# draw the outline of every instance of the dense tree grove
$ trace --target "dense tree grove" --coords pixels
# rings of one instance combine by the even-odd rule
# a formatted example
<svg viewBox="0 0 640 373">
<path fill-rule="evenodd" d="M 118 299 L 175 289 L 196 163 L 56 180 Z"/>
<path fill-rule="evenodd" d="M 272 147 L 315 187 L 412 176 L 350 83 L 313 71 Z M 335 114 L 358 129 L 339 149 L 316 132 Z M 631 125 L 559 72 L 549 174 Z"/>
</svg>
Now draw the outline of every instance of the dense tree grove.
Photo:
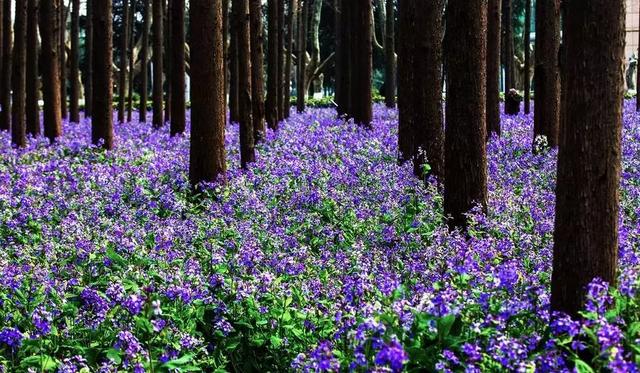
<svg viewBox="0 0 640 373">
<path fill-rule="evenodd" d="M 436 371 L 637 372 L 640 363 L 640 77 L 634 41 L 640 39 L 640 3 L 631 0 L 0 0 L 0 372 L 146 372 L 182 371 L 241 372 L 401 372 Z"/>
</svg>

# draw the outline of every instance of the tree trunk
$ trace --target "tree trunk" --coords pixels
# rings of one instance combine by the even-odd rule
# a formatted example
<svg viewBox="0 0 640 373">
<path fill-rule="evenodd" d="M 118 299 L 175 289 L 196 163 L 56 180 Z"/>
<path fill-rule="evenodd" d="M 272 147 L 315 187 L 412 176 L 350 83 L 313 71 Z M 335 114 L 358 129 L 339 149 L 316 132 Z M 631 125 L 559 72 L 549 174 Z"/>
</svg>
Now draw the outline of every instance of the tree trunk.
<svg viewBox="0 0 640 373">
<path fill-rule="evenodd" d="M 12 120 L 11 137 L 13 145 L 21 148 L 26 146 L 26 61 L 26 34 L 27 4 L 26 0 L 15 0 L 16 10 L 15 8 L 14 41 L 13 66 L 12 81 L 13 98 L 12 107 Z"/>
<path fill-rule="evenodd" d="M 9 131 L 11 127 L 11 79 L 12 73 L 11 69 L 12 59 L 12 19 L 11 12 L 13 0 L 4 0 L 3 9 L 3 41 L 2 81 L 0 91 L 0 106 L 2 111 L 0 113 L 0 131 Z"/>
<path fill-rule="evenodd" d="M 306 89 L 306 62 L 307 54 L 306 50 L 307 32 L 307 26 L 310 0 L 301 1 L 300 5 L 301 13 L 298 19 L 298 42 L 297 65 L 297 98 L 296 103 L 298 113 L 304 112 L 305 108 Z"/>
<path fill-rule="evenodd" d="M 134 71 L 135 59 L 134 61 L 135 38 L 135 24 L 136 2 L 135 0 L 131 0 L 131 5 L 130 16 L 128 41 L 129 45 L 129 56 L 128 60 L 129 64 L 128 75 L 128 79 L 127 108 L 127 121 L 132 122 L 133 104 Z"/>
<path fill-rule="evenodd" d="M 284 118 L 289 118 L 291 105 L 291 78 L 293 59 L 293 53 L 294 27 L 296 23 L 297 7 L 297 0 L 289 0 L 289 11 L 287 19 L 287 42 L 286 59 L 284 75 Z"/>
<path fill-rule="evenodd" d="M 229 84 L 230 84 L 229 91 L 229 103 L 230 119 L 232 123 L 238 123 L 241 115 L 239 107 L 239 79 L 238 72 L 239 68 L 238 55 L 238 40 L 237 33 L 238 35 L 237 17 L 235 16 L 232 3 L 229 17 L 230 31 L 229 60 L 230 71 Z"/>
<path fill-rule="evenodd" d="M 530 85 L 531 81 L 530 76 L 530 35 L 531 13 L 531 0 L 526 0 L 525 18 L 524 33 L 524 110 L 525 114 L 530 114 Z"/>
<path fill-rule="evenodd" d="M 385 33 L 385 82 L 385 103 L 387 107 L 394 108 L 396 104 L 396 68 L 395 45 L 395 23 L 394 0 L 386 0 L 386 26 L 384 27 Z"/>
<path fill-rule="evenodd" d="M 349 38 L 349 15 L 348 17 L 349 6 L 346 0 L 334 0 L 336 12 L 335 19 L 335 49 L 336 53 L 335 58 L 335 100 L 337 112 L 339 116 L 346 115 L 349 111 L 349 80 L 350 76 L 349 71 L 349 47 L 350 43 Z"/>
<path fill-rule="evenodd" d="M 578 311 L 582 309 L 586 296 L 586 286 L 595 278 L 599 278 L 615 287 L 618 248 L 619 190 L 621 167 L 621 144 L 622 110 L 624 78 L 621 66 L 624 60 L 625 30 L 625 0 L 571 0 L 566 3 L 565 34 L 566 58 L 570 61 L 583 61 L 564 66 L 562 81 L 567 88 L 566 111 L 561 124 L 562 137 L 558 157 L 558 172 L 556 192 L 556 211 L 551 303 L 552 310 L 564 312 L 572 316 L 578 316 Z"/>
<path fill-rule="evenodd" d="M 40 0 L 40 13 L 39 22 L 40 26 L 41 46 L 42 87 L 44 104 L 43 109 L 43 119 L 44 135 L 53 143 L 56 139 L 62 135 L 61 102 L 60 78 L 59 67 L 60 59 L 58 55 L 59 51 L 59 40 L 58 36 L 59 28 L 59 24 L 57 21 L 58 7 L 60 6 L 60 0 Z"/>
<path fill-rule="evenodd" d="M 278 14 L 278 2 L 281 0 L 268 0 L 268 36 L 267 65 L 267 92 L 265 112 L 267 124 L 271 129 L 276 130 L 278 122 L 278 73 L 278 63 L 279 59 L 278 54 L 278 39 L 277 37 L 279 25 Z"/>
<path fill-rule="evenodd" d="M 236 19 L 238 63 L 238 80 L 239 114 L 240 144 L 241 166 L 243 169 L 247 169 L 249 164 L 255 162 L 254 137 L 252 115 L 251 77 L 252 73 L 251 66 L 250 17 L 249 0 L 232 0 L 233 13 Z"/>
<path fill-rule="evenodd" d="M 172 59 L 170 58 L 172 47 L 171 41 L 172 29 L 171 18 L 170 16 L 171 12 L 170 8 L 171 4 L 171 0 L 162 1 L 164 9 L 163 12 L 164 20 L 163 18 L 165 33 L 163 33 L 165 46 L 163 51 L 165 82 L 165 94 L 164 121 L 171 123 L 172 85 Z"/>
<path fill-rule="evenodd" d="M 40 122 L 38 98 L 39 86 L 38 63 L 39 59 L 38 46 L 38 0 L 28 0 L 27 5 L 27 26 L 26 87 L 26 132 L 35 137 L 41 134 L 40 126 Z"/>
<path fill-rule="evenodd" d="M 449 226 L 454 227 L 466 228 L 467 224 L 466 214 L 478 203 L 486 212 L 487 204 L 487 168 L 485 111 L 486 113 L 486 64 L 487 0 L 449 0 L 446 19 L 445 58 L 447 69 L 447 92 L 445 146 L 445 175 L 444 208 L 445 215 L 450 217 Z"/>
<path fill-rule="evenodd" d="M 502 24 L 503 38 L 502 42 L 503 44 L 503 56 L 505 72 L 505 93 L 515 87 L 514 70 L 515 66 L 514 57 L 513 33 L 512 16 L 512 0 L 503 0 L 503 20 Z"/>
<path fill-rule="evenodd" d="M 286 59 L 285 56 L 285 0 L 279 0 L 278 3 L 278 74 L 278 81 L 277 85 L 278 89 L 277 99 L 278 99 L 277 109 L 278 115 L 278 123 L 284 118 L 284 90 L 285 92 L 284 83 L 284 76 Z"/>
<path fill-rule="evenodd" d="M 140 85 L 141 90 L 140 94 L 139 115 L 139 121 L 146 123 L 148 94 L 148 53 L 149 37 L 150 17 L 149 10 L 150 12 L 149 0 L 144 0 L 143 29 L 141 55 Z"/>
<path fill-rule="evenodd" d="M 189 178 L 192 186 L 197 189 L 202 182 L 213 182 L 225 177 L 226 170 L 225 151 L 224 146 L 225 134 L 226 110 L 224 94 L 224 37 L 222 31 L 222 17 L 221 0 L 190 0 L 191 42 L 191 61 L 192 95 L 190 158 Z"/>
<path fill-rule="evenodd" d="M 264 63 L 263 42 L 262 5 L 262 0 L 250 0 L 251 34 L 251 62 L 252 72 L 251 70 L 252 104 L 253 130 L 256 142 L 261 141 L 265 135 L 264 77 L 263 67 Z"/>
<path fill-rule="evenodd" d="M 154 128 L 158 129 L 163 126 L 163 43 L 164 39 L 163 34 L 163 0 L 153 0 L 152 10 L 153 22 L 153 50 L 152 54 L 153 64 L 153 75 L 152 98 L 153 102 L 152 123 Z"/>
<path fill-rule="evenodd" d="M 223 28 L 223 46 L 224 68 L 224 86 L 225 106 L 225 110 L 229 102 L 228 98 L 230 94 L 230 70 L 229 58 L 230 60 L 229 51 L 230 30 L 229 19 L 229 4 L 230 0 L 222 0 L 223 12 L 222 16 Z"/>
<path fill-rule="evenodd" d="M 113 129 L 112 106 L 113 95 L 112 82 L 112 50 L 113 46 L 112 35 L 112 3 L 105 1 L 97 1 L 94 3 L 93 16 L 94 38 L 94 44 L 101 47 L 94 49 L 93 68 L 93 85 L 94 91 L 92 127 L 92 144 L 97 145 L 102 144 L 102 147 L 108 150 L 113 149 Z"/>
<path fill-rule="evenodd" d="M 67 70 L 66 47 L 66 14 L 64 0 L 60 0 L 60 5 L 58 9 L 57 19 L 60 25 L 58 34 L 59 38 L 59 47 L 60 69 L 60 78 L 61 102 L 60 100 L 62 118 L 68 118 L 67 95 Z"/>
<path fill-rule="evenodd" d="M 94 0 L 87 0 L 86 5 L 87 17 L 86 15 L 85 46 L 86 66 L 85 87 L 85 117 L 92 117 L 92 102 L 93 98 L 92 73 L 93 65 L 92 61 L 93 57 L 93 22 L 92 9 Z"/>
<path fill-rule="evenodd" d="M 130 14 L 129 0 L 123 0 L 122 17 L 123 20 L 121 34 L 120 54 L 119 65 L 120 70 L 119 73 L 118 96 L 118 122 L 123 123 L 125 120 L 125 107 L 127 88 L 126 90 L 127 82 L 127 72 L 128 64 L 127 60 L 129 25 L 131 19 Z"/>
<path fill-rule="evenodd" d="M 5 36 L 4 30 L 6 29 L 4 23 L 5 21 L 4 16 L 6 4 L 10 4 L 12 2 L 9 0 L 0 0 L 0 131 L 4 130 L 4 124 L 2 121 L 2 113 L 4 105 L 4 92 L 9 92 L 8 87 L 5 82 L 6 82 L 3 68 L 4 60 L 4 42 Z M 10 16 L 9 21 L 10 23 Z"/>
<path fill-rule="evenodd" d="M 185 55 L 185 45 L 184 18 L 185 7 L 184 0 L 171 0 L 172 5 L 171 10 L 171 30 L 172 34 L 171 51 L 171 55 L 172 61 L 171 66 L 172 70 L 171 75 L 172 81 L 171 86 L 172 90 L 171 97 L 172 101 L 171 108 L 171 135 L 182 134 L 185 130 Z"/>
<path fill-rule="evenodd" d="M 487 45 L 487 77 L 486 110 L 487 132 L 488 136 L 494 135 L 501 136 L 500 113 L 500 78 L 501 62 L 500 58 L 501 54 L 501 16 L 502 0 L 488 0 Z"/>
<path fill-rule="evenodd" d="M 428 163 L 431 167 L 431 173 L 440 178 L 444 176 L 444 134 L 442 104 L 442 45 L 443 31 L 442 18 L 444 7 L 444 0 L 440 0 L 423 3 L 418 0 L 399 0 L 398 66 L 399 80 L 398 102 L 399 116 L 399 158 L 401 162 L 413 160 L 415 174 L 420 177 L 425 177 L 423 164 Z"/>
<path fill-rule="evenodd" d="M 79 77 L 79 24 L 80 0 L 72 0 L 71 27 L 71 41 L 70 64 L 70 82 L 71 86 L 70 97 L 70 121 L 77 123 L 80 121 L 79 108 L 79 98 L 80 94 Z"/>
<path fill-rule="evenodd" d="M 372 9 L 372 5 L 370 0 L 354 0 L 352 4 L 352 9 L 351 36 L 352 42 L 351 65 L 353 68 L 351 72 L 351 111 L 355 123 L 369 127 L 372 121 Z"/>
<path fill-rule="evenodd" d="M 638 32 L 638 51 L 637 55 L 638 57 L 638 61 L 636 67 L 636 111 L 640 112 L 640 8 L 639 11 L 639 18 L 638 23 L 639 27 Z"/>
<path fill-rule="evenodd" d="M 540 136 L 545 136 L 550 147 L 557 147 L 558 141 L 560 114 L 560 74 L 558 69 L 559 63 L 558 59 L 560 46 L 560 0 L 537 0 L 536 5 L 536 26 L 535 91 L 534 120 L 534 139 Z"/>
</svg>

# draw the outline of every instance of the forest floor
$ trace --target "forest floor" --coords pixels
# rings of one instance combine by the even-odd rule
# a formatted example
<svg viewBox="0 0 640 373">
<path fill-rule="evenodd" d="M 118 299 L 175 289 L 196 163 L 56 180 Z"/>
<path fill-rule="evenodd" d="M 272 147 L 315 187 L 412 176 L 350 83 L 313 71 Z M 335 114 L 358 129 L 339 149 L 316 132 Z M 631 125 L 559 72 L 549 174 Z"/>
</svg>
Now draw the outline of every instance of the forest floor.
<svg viewBox="0 0 640 373">
<path fill-rule="evenodd" d="M 425 183 L 413 177 L 411 166 L 397 165 L 397 112 L 376 105 L 372 131 L 336 119 L 333 109 L 312 109 L 292 117 L 258 146 L 257 162 L 247 172 L 239 170 L 238 127 L 229 125 L 226 141 L 229 169 L 227 186 L 213 185 L 205 198 L 193 198 L 188 185 L 189 136 L 170 138 L 167 129 L 156 131 L 138 122 L 116 125 L 115 151 L 105 152 L 90 146 L 90 123 L 64 124 L 65 135 L 54 147 L 40 139 L 24 150 L 12 150 L 7 133 L 0 136 L 0 368 L 73 371 L 81 369 L 160 371 L 169 369 L 243 372 L 297 370 L 322 371 L 344 369 L 395 371 L 420 367 L 441 370 L 557 371 L 574 367 L 583 372 L 604 368 L 630 372 L 640 360 L 640 117 L 628 102 L 624 113 L 619 275 L 618 287 L 609 293 L 606 284 L 594 282 L 584 320 L 572 321 L 565 317 L 550 320 L 549 300 L 554 214 L 555 150 L 532 155 L 532 115 L 503 116 L 503 137 L 489 142 L 489 215 L 473 215 L 469 239 L 447 230 L 442 214 L 442 193 L 433 179 Z"/>
</svg>

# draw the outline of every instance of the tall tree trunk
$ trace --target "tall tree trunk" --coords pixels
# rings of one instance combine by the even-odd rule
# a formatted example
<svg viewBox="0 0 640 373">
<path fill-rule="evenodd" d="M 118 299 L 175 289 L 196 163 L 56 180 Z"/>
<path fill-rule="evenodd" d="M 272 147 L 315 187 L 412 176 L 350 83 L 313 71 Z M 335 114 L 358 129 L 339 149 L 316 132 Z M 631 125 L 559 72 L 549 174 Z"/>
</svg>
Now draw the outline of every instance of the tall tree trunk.
<svg viewBox="0 0 640 373">
<path fill-rule="evenodd" d="M 504 51 L 503 56 L 505 72 L 505 93 L 515 87 L 514 70 L 515 66 L 514 57 L 513 31 L 512 16 L 512 0 L 503 0 L 503 20 L 502 24 L 503 38 L 503 45 Z"/>
<path fill-rule="evenodd" d="M 279 59 L 278 54 L 278 39 L 277 37 L 279 25 L 278 14 L 278 2 L 282 0 L 268 0 L 268 29 L 267 70 L 267 92 L 265 112 L 268 126 L 273 130 L 277 129 L 278 119 L 278 63 Z"/>
<path fill-rule="evenodd" d="M 192 94 L 191 127 L 190 158 L 189 178 L 192 186 L 196 188 L 203 182 L 213 182 L 225 176 L 226 168 L 224 142 L 225 138 L 226 110 L 224 94 L 224 36 L 222 32 L 222 17 L 221 0 L 190 0 L 191 42 L 191 60 Z"/>
<path fill-rule="evenodd" d="M 566 4 L 566 10 L 564 42 L 567 61 L 583 61 L 578 64 L 569 64 L 563 67 L 562 84 L 567 87 L 566 111 L 561 124 L 562 135 L 558 158 L 558 175 L 556 191 L 556 211 L 551 303 L 552 309 L 576 316 L 583 306 L 586 296 L 586 286 L 595 278 L 599 278 L 615 286 L 618 249 L 619 187 L 621 168 L 621 144 L 622 110 L 624 80 L 622 66 L 624 60 L 625 30 L 625 0 L 569 0 Z"/>
<path fill-rule="evenodd" d="M 372 5 L 370 0 L 354 0 L 352 6 L 351 38 L 352 40 L 351 66 L 353 67 L 351 81 L 351 109 L 353 118 L 355 123 L 366 126 L 370 126 L 372 119 Z"/>
<path fill-rule="evenodd" d="M 66 47 L 66 19 L 65 0 L 60 0 L 60 5 L 58 9 L 57 19 L 60 25 L 58 34 L 59 38 L 59 47 L 60 69 L 60 78 L 61 102 L 60 100 L 62 118 L 68 118 L 67 95 L 67 70 Z"/>
<path fill-rule="evenodd" d="M 284 119 L 284 94 L 285 90 L 284 85 L 284 76 L 286 60 L 285 55 L 285 27 L 286 23 L 285 12 L 285 0 L 279 0 L 278 5 L 278 77 L 278 81 L 277 85 L 278 89 L 277 100 L 278 98 L 277 109 L 278 122 Z"/>
<path fill-rule="evenodd" d="M 15 12 L 14 35 L 13 70 L 12 79 L 13 98 L 12 107 L 12 123 L 11 134 L 12 144 L 18 147 L 26 147 L 26 141 L 26 61 L 26 34 L 27 4 L 26 0 L 15 0 L 16 7 Z"/>
<path fill-rule="evenodd" d="M 171 0 L 172 5 L 171 10 L 171 30 L 172 34 L 171 51 L 171 55 L 172 61 L 171 66 L 172 70 L 171 74 L 172 80 L 171 86 L 172 90 L 171 99 L 172 99 L 171 110 L 171 135 L 182 134 L 185 130 L 185 67 L 185 43 L 184 20 L 185 5 L 183 0 Z"/>
<path fill-rule="evenodd" d="M 0 113 L 0 131 L 9 131 L 11 126 L 11 83 L 12 41 L 12 19 L 11 12 L 13 0 L 4 0 L 3 9 L 3 38 L 2 42 L 3 46 L 2 79 L 0 90 L 0 107 L 2 111 Z"/>
<path fill-rule="evenodd" d="M 60 0 L 40 0 L 40 13 L 39 22 L 40 26 L 41 46 L 42 88 L 44 105 L 43 108 L 43 119 L 44 135 L 53 143 L 56 139 L 62 135 L 61 95 L 59 66 L 60 60 L 58 55 L 59 51 L 59 40 L 58 36 L 59 28 L 59 24 L 57 21 L 58 7 L 60 7 Z"/>
<path fill-rule="evenodd" d="M 256 142 L 261 141 L 265 135 L 265 117 L 264 94 L 264 77 L 263 66 L 264 62 L 263 45 L 262 3 L 262 0 L 250 0 L 251 34 L 251 70 L 252 105 L 253 130 Z"/>
<path fill-rule="evenodd" d="M 238 54 L 238 39 L 237 35 L 238 33 L 237 18 L 234 13 L 233 6 L 232 6 L 230 11 L 229 20 L 230 37 L 229 54 L 229 68 L 230 72 L 229 81 L 229 103 L 230 119 L 232 123 L 238 123 L 241 115 L 239 107 L 239 78 L 238 74 L 239 69 Z"/>
<path fill-rule="evenodd" d="M 39 87 L 38 64 L 39 59 L 38 46 L 38 0 L 28 0 L 27 5 L 27 26 L 26 87 L 26 132 L 34 137 L 41 134 L 38 98 Z"/>
<path fill-rule="evenodd" d="M 165 93 L 164 121 L 171 123 L 172 85 L 172 77 L 171 73 L 172 71 L 171 47 L 172 49 L 171 40 L 172 31 L 171 16 L 170 18 L 171 11 L 169 8 L 171 4 L 170 0 L 163 1 L 164 10 L 163 12 L 164 18 L 164 25 L 165 29 L 164 38 L 165 47 L 164 48 L 164 55 Z"/>
<path fill-rule="evenodd" d="M 396 68 L 395 45 L 395 23 L 394 0 L 386 0 L 386 16 L 385 37 L 385 83 L 385 103 L 387 107 L 394 108 L 396 104 Z"/>
<path fill-rule="evenodd" d="M 113 94 L 112 83 L 112 50 L 113 46 L 112 35 L 112 3 L 105 1 L 97 1 L 94 3 L 93 16 L 94 38 L 95 45 L 100 46 L 94 50 L 93 67 L 93 84 L 94 90 L 92 128 L 92 143 L 96 145 L 102 144 L 103 148 L 108 150 L 113 148 L 113 129 L 112 106 Z"/>
<path fill-rule="evenodd" d="M 149 41 L 150 15 L 149 11 L 150 11 L 149 0 L 142 0 L 144 4 L 142 45 L 140 54 L 141 56 L 140 82 L 141 86 L 139 110 L 139 122 L 146 122 L 148 94 L 148 51 Z"/>
<path fill-rule="evenodd" d="M 118 114 L 117 116 L 118 122 L 123 123 L 125 120 L 125 107 L 127 88 L 127 72 L 128 64 L 127 59 L 128 53 L 129 25 L 131 17 L 130 14 L 129 0 L 123 0 L 122 16 L 123 22 L 122 22 L 120 50 L 119 67 L 118 102 Z"/>
<path fill-rule="evenodd" d="M 289 0 L 289 4 L 287 22 L 287 44 L 286 59 L 284 75 L 284 118 L 289 118 L 291 105 L 291 78 L 293 59 L 293 54 L 294 28 L 296 23 L 297 7 L 297 0 Z"/>
<path fill-rule="evenodd" d="M 336 12 L 335 19 L 335 49 L 336 53 L 335 58 L 335 100 L 337 112 L 339 116 L 346 115 L 349 111 L 349 80 L 350 76 L 349 71 L 349 24 L 349 15 L 348 17 L 349 6 L 346 0 L 334 0 Z"/>
<path fill-rule="evenodd" d="M 545 136 L 550 147 L 557 147 L 558 143 L 560 114 L 560 85 L 559 60 L 558 60 L 560 45 L 560 0 L 536 0 L 536 42 L 535 49 L 536 53 L 535 64 L 535 94 L 534 117 L 534 139 L 540 136 Z"/>
<path fill-rule="evenodd" d="M 153 0 L 152 10 L 153 22 L 153 50 L 152 54 L 153 64 L 153 81 L 152 92 L 153 108 L 152 119 L 153 127 L 157 129 L 163 127 L 163 51 L 163 43 L 164 39 L 163 34 L 163 0 Z"/>
<path fill-rule="evenodd" d="M 486 58 L 487 0 L 449 0 L 446 19 L 445 52 L 445 63 L 447 67 L 447 92 L 445 146 L 445 175 L 444 208 L 445 215 L 451 218 L 449 222 L 450 227 L 466 228 L 467 224 L 466 214 L 478 203 L 486 212 L 487 202 L 487 173 L 485 100 L 486 88 Z"/>
<path fill-rule="evenodd" d="M 79 98 L 80 94 L 79 77 L 79 24 L 80 0 L 72 0 L 71 27 L 71 41 L 70 64 L 70 82 L 71 86 L 70 97 L 70 121 L 77 123 L 80 121 L 79 108 Z"/>
<path fill-rule="evenodd" d="M 135 24 L 136 2 L 135 0 L 131 0 L 130 21 L 129 27 L 130 25 L 128 38 L 129 48 L 128 52 L 129 54 L 128 61 L 129 65 L 128 72 L 128 79 L 127 108 L 127 121 L 132 122 L 133 102 L 134 74 L 134 67 L 135 63 L 134 59 L 135 39 Z"/>
<path fill-rule="evenodd" d="M 486 111 L 487 131 L 488 135 L 495 134 L 501 136 L 500 115 L 500 98 L 501 42 L 501 16 L 502 0 L 488 0 L 487 45 L 487 74 Z"/>
<path fill-rule="evenodd" d="M 239 107 L 240 119 L 239 117 L 241 167 L 246 170 L 249 164 L 255 161 L 254 139 L 252 115 L 251 59 L 250 38 L 250 17 L 249 0 L 232 0 L 233 12 L 237 29 L 238 74 L 239 102 Z"/>
<path fill-rule="evenodd" d="M 8 92 L 5 79 L 5 76 L 3 72 L 4 56 L 4 46 L 5 32 L 4 34 L 5 27 L 4 23 L 5 21 L 4 16 L 6 4 L 12 2 L 9 0 L 0 0 L 0 131 L 4 130 L 4 126 L 2 122 L 2 108 L 4 104 L 3 98 L 4 94 L 3 92 Z M 10 16 L 9 21 L 10 23 Z"/>
<path fill-rule="evenodd" d="M 299 113 L 304 112 L 305 108 L 306 89 L 306 62 L 307 54 L 306 50 L 307 32 L 308 17 L 310 2 L 312 0 L 301 0 L 300 7 L 301 13 L 298 19 L 298 37 L 297 70 L 297 99 L 296 106 Z"/>
<path fill-rule="evenodd" d="M 230 66 L 229 61 L 230 57 L 229 55 L 230 33 L 229 14 L 229 10 L 230 0 L 222 0 L 223 12 L 222 16 L 223 28 L 223 46 L 224 68 L 224 82 L 225 104 L 225 110 L 229 102 L 228 98 L 230 94 L 229 90 L 230 86 Z"/>
<path fill-rule="evenodd" d="M 524 110 L 525 114 L 530 114 L 530 85 L 531 81 L 530 76 L 530 35 L 531 13 L 531 0 L 526 0 L 525 18 L 524 33 Z"/>
<path fill-rule="evenodd" d="M 85 117 L 92 117 L 92 111 L 93 89 L 92 83 L 93 55 L 93 18 L 92 14 L 93 2 L 96 0 L 87 0 L 86 5 L 86 9 L 87 13 L 86 18 L 85 43 L 85 58 L 87 62 L 86 65 L 85 90 Z"/>
<path fill-rule="evenodd" d="M 305 91 L 308 92 L 308 97 L 313 98 L 314 94 L 321 91 L 323 83 L 323 76 L 320 74 L 316 74 L 316 70 L 320 67 L 321 61 L 320 36 L 320 28 L 323 0 L 313 0 L 309 9 L 310 14 L 307 19 L 308 24 L 309 26 L 304 28 L 307 30 L 307 41 L 310 42 L 310 60 L 305 69 L 306 76 L 305 81 Z"/>
<path fill-rule="evenodd" d="M 399 137 L 400 161 L 414 160 L 414 171 L 417 176 L 424 177 L 424 163 L 431 165 L 431 173 L 440 178 L 444 176 L 444 134 L 442 104 L 442 48 L 443 28 L 442 19 L 444 7 L 444 0 L 431 1 L 426 3 L 416 0 L 399 0 L 398 68 L 399 77 L 398 98 L 399 120 Z"/>
</svg>

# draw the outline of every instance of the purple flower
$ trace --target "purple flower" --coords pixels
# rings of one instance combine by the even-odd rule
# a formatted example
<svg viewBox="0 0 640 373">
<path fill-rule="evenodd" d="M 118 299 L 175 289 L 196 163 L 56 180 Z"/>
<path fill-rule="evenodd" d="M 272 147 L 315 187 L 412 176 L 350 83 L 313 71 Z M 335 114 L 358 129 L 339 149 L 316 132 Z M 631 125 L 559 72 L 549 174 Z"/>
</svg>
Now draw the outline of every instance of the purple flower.
<svg viewBox="0 0 640 373">
<path fill-rule="evenodd" d="M 376 354 L 375 360 L 375 364 L 380 366 L 387 365 L 391 367 L 394 372 L 401 372 L 405 364 L 409 361 L 409 357 L 402 346 L 395 337 L 388 343 L 384 345 L 382 349 Z"/>
<path fill-rule="evenodd" d="M 23 336 L 21 332 L 17 328 L 5 327 L 0 332 L 0 344 L 5 345 L 13 351 L 17 350 L 22 344 Z"/>
</svg>

